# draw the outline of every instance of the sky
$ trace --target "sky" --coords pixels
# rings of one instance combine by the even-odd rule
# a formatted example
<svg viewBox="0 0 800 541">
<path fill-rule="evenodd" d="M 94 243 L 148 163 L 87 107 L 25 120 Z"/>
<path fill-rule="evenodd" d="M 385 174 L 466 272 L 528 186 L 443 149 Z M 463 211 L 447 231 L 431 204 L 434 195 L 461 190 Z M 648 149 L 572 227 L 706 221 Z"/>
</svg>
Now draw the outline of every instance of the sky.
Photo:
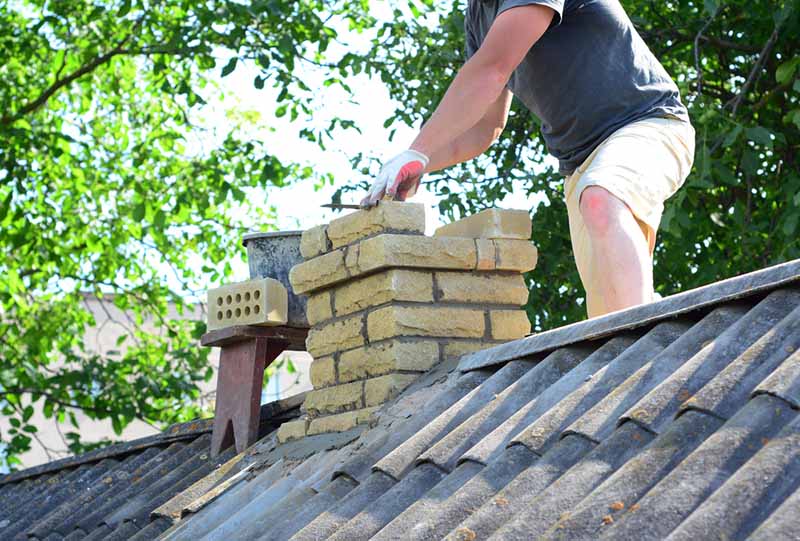
<svg viewBox="0 0 800 541">
<path fill-rule="evenodd" d="M 334 116 L 356 119 L 362 134 L 352 130 L 341 130 L 335 141 L 326 144 L 326 150 L 300 138 L 297 133 L 307 124 L 303 118 L 292 124 L 287 116 L 276 118 L 273 113 L 278 92 L 267 85 L 263 90 L 254 89 L 253 80 L 260 72 L 252 65 L 240 62 L 234 72 L 219 81 L 220 92 L 216 101 L 203 112 L 203 122 L 213 131 L 224 134 L 232 111 L 257 112 L 260 118 L 254 135 L 266 143 L 268 150 L 281 160 L 310 164 L 319 171 L 334 174 L 335 185 L 316 190 L 313 180 L 298 181 L 285 188 L 271 189 L 263 195 L 266 203 L 278 207 L 278 228 L 283 229 L 305 229 L 321 223 L 326 223 L 340 214 L 319 206 L 331 202 L 331 196 L 340 186 L 365 180 L 361 173 L 353 173 L 348 158 L 361 152 L 386 160 L 409 146 L 420 126 L 396 125 L 386 128 L 382 125 L 395 108 L 381 80 L 361 75 L 347 79 L 355 94 L 355 101 L 340 89 L 333 87 L 323 88 L 321 84 L 314 89 L 318 96 L 317 110 L 310 123 L 323 126 Z M 435 228 L 443 223 L 438 214 L 436 197 L 422 187 L 413 200 L 425 204 L 428 222 L 426 231 L 431 234 Z M 343 28 L 337 28 L 343 40 L 355 49 L 369 47 L 370 35 L 358 35 Z M 530 208 L 531 204 L 521 188 L 501 202 L 504 208 Z M 391 17 L 390 3 L 385 1 L 372 2 L 373 15 L 380 19 Z M 321 83 L 323 76 L 305 67 L 303 75 Z M 356 193 L 348 193 L 347 197 L 354 203 L 361 197 Z M 392 127 L 397 131 L 392 143 L 387 140 Z M 228 59 L 221 55 L 218 65 L 224 65 Z M 331 45 L 329 52 L 336 56 L 336 45 Z"/>
</svg>

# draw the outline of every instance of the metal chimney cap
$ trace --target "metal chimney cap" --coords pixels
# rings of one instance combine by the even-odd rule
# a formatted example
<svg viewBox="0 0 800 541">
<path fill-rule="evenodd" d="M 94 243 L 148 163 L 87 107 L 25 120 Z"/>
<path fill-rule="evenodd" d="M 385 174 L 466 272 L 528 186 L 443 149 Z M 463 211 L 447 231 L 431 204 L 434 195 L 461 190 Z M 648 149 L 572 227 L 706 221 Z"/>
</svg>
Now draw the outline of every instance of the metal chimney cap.
<svg viewBox="0 0 800 541">
<path fill-rule="evenodd" d="M 242 243 L 245 247 L 248 241 L 256 239 L 267 238 L 279 237 L 294 236 L 299 236 L 304 232 L 301 230 L 291 230 L 289 231 L 280 231 L 258 232 L 251 232 L 243 235 L 242 239 Z"/>
</svg>

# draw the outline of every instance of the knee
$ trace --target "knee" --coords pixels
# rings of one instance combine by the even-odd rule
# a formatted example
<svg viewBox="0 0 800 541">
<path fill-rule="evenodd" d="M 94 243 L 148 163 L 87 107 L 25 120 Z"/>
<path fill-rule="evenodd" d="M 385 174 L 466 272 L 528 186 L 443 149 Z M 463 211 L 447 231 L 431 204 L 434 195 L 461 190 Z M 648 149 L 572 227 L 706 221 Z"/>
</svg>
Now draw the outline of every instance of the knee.
<svg viewBox="0 0 800 541">
<path fill-rule="evenodd" d="M 620 201 L 613 195 L 602 187 L 594 186 L 590 186 L 584 189 L 580 197 L 580 211 L 584 222 L 590 234 L 595 235 L 603 235 L 609 232 L 614 226 L 618 218 Z"/>
</svg>

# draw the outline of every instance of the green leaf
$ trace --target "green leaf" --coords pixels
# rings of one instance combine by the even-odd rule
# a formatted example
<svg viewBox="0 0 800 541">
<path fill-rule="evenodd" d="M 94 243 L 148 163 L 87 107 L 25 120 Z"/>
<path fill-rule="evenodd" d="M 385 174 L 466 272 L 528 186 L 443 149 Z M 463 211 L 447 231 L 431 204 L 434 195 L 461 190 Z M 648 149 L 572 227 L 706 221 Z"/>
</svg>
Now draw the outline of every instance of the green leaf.
<svg viewBox="0 0 800 541">
<path fill-rule="evenodd" d="M 159 209 L 156 213 L 153 220 L 153 225 L 159 230 L 163 230 L 165 225 L 166 219 L 166 215 L 163 210 Z"/>
<path fill-rule="evenodd" d="M 144 219 L 146 211 L 145 203 L 139 203 L 135 205 L 132 211 L 132 217 L 135 222 L 140 222 Z"/>
<path fill-rule="evenodd" d="M 762 126 L 754 126 L 756 127 L 747 128 L 745 133 L 749 140 L 771 149 L 773 148 L 773 141 L 771 137 L 771 132 Z"/>
<path fill-rule="evenodd" d="M 21 424 L 20 420 L 14 417 L 10 418 L 9 417 L 9 422 L 13 428 L 20 428 Z"/>
<path fill-rule="evenodd" d="M 263 89 L 265 80 L 264 78 L 260 76 L 256 76 L 254 80 L 254 87 L 257 89 Z"/>
<path fill-rule="evenodd" d="M 726 136 L 723 142 L 723 146 L 727 148 L 733 145 L 736 141 L 738 137 L 743 131 L 743 127 L 740 125 L 736 125 Z"/>
<path fill-rule="evenodd" d="M 800 212 L 794 212 L 788 216 L 783 225 L 783 231 L 785 235 L 790 236 L 794 235 L 795 231 L 797 230 L 798 220 L 800 217 Z"/>
<path fill-rule="evenodd" d="M 800 64 L 800 57 L 796 57 L 783 63 L 777 67 L 775 75 L 777 82 L 782 84 L 787 83 L 792 80 L 797 69 Z"/>
<path fill-rule="evenodd" d="M 234 71 L 237 65 L 238 61 L 238 57 L 232 57 L 227 63 L 221 70 L 221 77 L 225 77 Z"/>
<path fill-rule="evenodd" d="M 33 406 L 29 405 L 24 408 L 22 417 L 22 421 L 24 422 L 28 422 L 33 415 L 34 411 Z"/>
<path fill-rule="evenodd" d="M 718 8 L 718 3 L 714 0 L 704 0 L 704 7 L 707 14 L 711 15 L 715 14 Z"/>
<path fill-rule="evenodd" d="M 111 417 L 112 426 L 113 430 L 116 435 L 121 435 L 123 428 L 123 424 L 120 416 L 114 416 Z"/>
</svg>

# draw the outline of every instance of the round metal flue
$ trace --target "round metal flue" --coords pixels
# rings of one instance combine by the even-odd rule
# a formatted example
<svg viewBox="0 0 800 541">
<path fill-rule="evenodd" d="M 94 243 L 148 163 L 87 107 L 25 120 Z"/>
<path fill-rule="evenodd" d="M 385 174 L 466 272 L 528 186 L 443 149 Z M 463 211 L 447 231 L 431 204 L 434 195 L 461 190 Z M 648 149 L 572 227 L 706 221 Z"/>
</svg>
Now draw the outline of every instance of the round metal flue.
<svg viewBox="0 0 800 541">
<path fill-rule="evenodd" d="M 266 277 L 276 279 L 286 287 L 288 292 L 288 326 L 308 328 L 306 314 L 306 298 L 295 294 L 289 281 L 289 271 L 295 265 L 303 261 L 300 251 L 300 242 L 302 231 L 280 231 L 276 232 L 255 232 L 244 235 L 242 241 L 247 250 L 250 279 Z"/>
</svg>

